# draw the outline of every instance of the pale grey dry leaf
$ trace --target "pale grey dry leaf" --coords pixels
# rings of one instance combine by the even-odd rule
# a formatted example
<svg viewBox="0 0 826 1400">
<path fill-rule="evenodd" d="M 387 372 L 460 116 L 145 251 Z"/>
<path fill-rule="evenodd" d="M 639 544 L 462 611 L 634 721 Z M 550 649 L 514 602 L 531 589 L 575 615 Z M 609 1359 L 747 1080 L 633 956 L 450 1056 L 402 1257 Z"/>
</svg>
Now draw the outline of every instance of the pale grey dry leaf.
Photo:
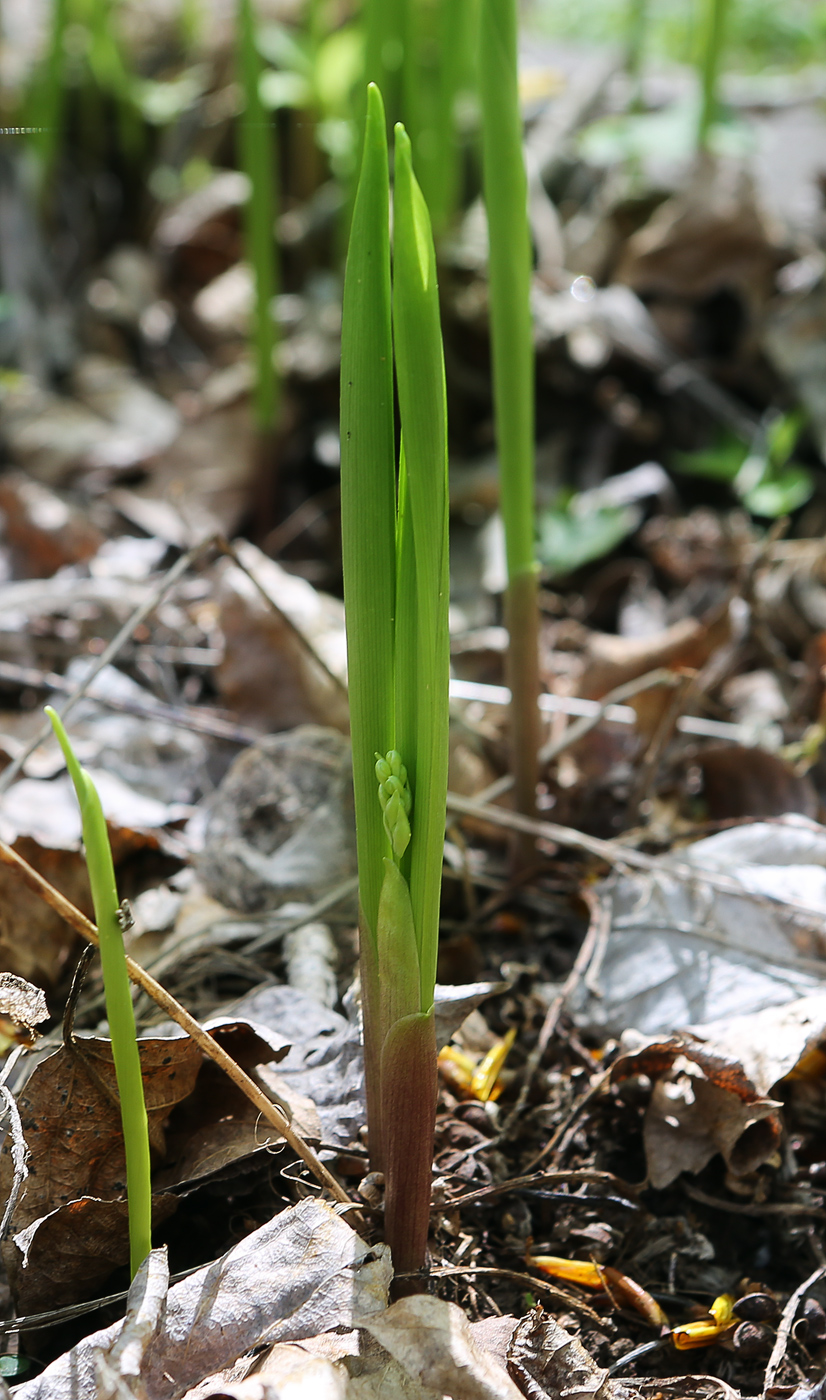
<svg viewBox="0 0 826 1400">
<path fill-rule="evenodd" d="M 96 1356 L 97 1400 L 120 1400 L 123 1395 L 143 1400 L 146 1393 L 141 1376 L 144 1355 L 163 1323 L 169 1283 L 169 1271 L 166 1247 L 151 1251 L 140 1267 L 133 1280 L 128 1293 L 125 1319 L 118 1337 L 108 1350 L 101 1349 Z"/>
<path fill-rule="evenodd" d="M 43 990 L 22 978 L 4 971 L 0 976 L 0 1016 L 8 1017 L 33 1036 L 37 1025 L 48 1019 L 50 1015 Z"/>
<path fill-rule="evenodd" d="M 204 1267 L 168 1291 L 165 1322 L 147 1349 L 141 1377 L 148 1400 L 176 1400 L 203 1378 L 214 1374 L 243 1353 L 263 1342 L 295 1341 L 331 1328 L 347 1327 L 385 1311 L 392 1268 L 387 1246 L 368 1247 L 343 1220 L 322 1202 L 306 1198 L 246 1238 L 215 1263 Z M 114 1345 L 124 1326 L 120 1322 L 90 1337 L 51 1364 L 41 1375 L 15 1389 L 16 1400 L 96 1400 L 95 1353 Z"/>
<path fill-rule="evenodd" d="M 366 1319 L 363 1325 L 407 1372 L 440 1395 L 449 1395 L 452 1400 L 522 1400 L 521 1393 L 502 1367 L 490 1355 L 476 1347 L 468 1318 L 455 1304 L 430 1296 L 417 1296 L 402 1299 L 377 1317 Z"/>
</svg>

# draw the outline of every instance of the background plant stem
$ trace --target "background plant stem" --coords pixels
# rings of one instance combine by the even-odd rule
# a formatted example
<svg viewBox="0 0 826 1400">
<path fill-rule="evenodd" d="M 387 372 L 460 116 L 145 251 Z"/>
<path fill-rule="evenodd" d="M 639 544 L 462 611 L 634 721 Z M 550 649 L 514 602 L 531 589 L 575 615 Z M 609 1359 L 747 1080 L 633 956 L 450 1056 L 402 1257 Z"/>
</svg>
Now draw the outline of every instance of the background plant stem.
<svg viewBox="0 0 826 1400">
<path fill-rule="evenodd" d="M 252 0 L 238 0 L 238 70 L 244 97 L 244 111 L 238 123 L 239 165 L 250 181 L 250 195 L 244 207 L 246 255 L 253 271 L 255 290 L 254 330 L 252 340 L 256 372 L 254 407 L 257 424 L 262 433 L 269 433 L 275 426 L 279 404 L 279 386 L 273 358 L 276 340 L 272 306 L 277 284 L 274 224 L 275 216 L 275 154 L 270 115 L 265 112 L 259 93 L 261 62 L 255 42 L 255 26 Z"/>
<path fill-rule="evenodd" d="M 482 0 L 480 39 L 480 79 L 483 120 L 483 176 L 489 235 L 489 292 L 496 432 L 501 474 L 501 505 L 505 531 L 508 574 L 507 619 L 510 635 L 509 679 L 512 692 L 511 739 L 517 809 L 527 816 L 535 812 L 539 738 L 538 695 L 539 690 L 537 576 L 534 554 L 534 358 L 530 304 L 531 252 L 527 212 L 527 184 L 523 153 L 516 59 L 517 18 L 514 0 Z"/>
<path fill-rule="evenodd" d="M 698 128 L 698 146 L 700 150 L 707 150 L 710 130 L 716 118 L 719 104 L 718 93 L 720 68 L 725 32 L 730 0 L 706 0 L 705 19 L 701 37 L 702 50 L 700 59 L 701 105 Z"/>
</svg>

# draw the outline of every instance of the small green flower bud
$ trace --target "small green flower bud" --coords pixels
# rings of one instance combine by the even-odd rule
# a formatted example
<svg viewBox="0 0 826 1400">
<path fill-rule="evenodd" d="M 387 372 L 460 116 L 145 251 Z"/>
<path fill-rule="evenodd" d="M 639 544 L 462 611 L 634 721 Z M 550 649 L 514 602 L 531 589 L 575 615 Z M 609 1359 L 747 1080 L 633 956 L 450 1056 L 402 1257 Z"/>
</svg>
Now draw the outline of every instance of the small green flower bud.
<svg viewBox="0 0 826 1400">
<path fill-rule="evenodd" d="M 412 796 L 407 781 L 407 771 L 397 751 L 390 751 L 384 759 L 378 754 L 375 769 L 379 785 L 378 794 L 384 818 L 384 825 L 396 859 L 401 859 L 411 839 L 409 816 L 412 808 Z"/>
</svg>

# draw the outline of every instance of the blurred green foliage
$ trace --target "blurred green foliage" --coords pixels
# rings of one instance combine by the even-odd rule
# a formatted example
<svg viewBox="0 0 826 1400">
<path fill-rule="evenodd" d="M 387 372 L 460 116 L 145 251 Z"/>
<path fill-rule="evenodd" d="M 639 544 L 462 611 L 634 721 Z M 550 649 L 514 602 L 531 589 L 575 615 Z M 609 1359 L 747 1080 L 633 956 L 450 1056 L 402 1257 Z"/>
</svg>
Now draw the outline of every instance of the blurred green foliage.
<svg viewBox="0 0 826 1400">
<path fill-rule="evenodd" d="M 727 61 L 732 67 L 756 71 L 768 67 L 794 67 L 823 60 L 826 37 L 826 2 L 819 0 L 735 0 L 728 22 Z M 531 25 L 540 31 L 570 40 L 626 43 L 629 23 L 629 0 L 534 0 L 528 16 Z M 670 58 L 683 62 L 696 62 L 699 39 L 699 14 L 696 0 L 649 0 L 647 20 L 646 54 Z"/>
</svg>

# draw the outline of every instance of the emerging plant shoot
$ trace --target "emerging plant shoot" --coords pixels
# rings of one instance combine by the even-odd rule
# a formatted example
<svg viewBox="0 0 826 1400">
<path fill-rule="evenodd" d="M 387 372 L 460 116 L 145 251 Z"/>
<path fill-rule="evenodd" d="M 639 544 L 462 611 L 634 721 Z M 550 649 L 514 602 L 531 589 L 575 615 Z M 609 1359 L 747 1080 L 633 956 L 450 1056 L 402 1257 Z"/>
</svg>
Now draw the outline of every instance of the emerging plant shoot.
<svg viewBox="0 0 826 1400">
<path fill-rule="evenodd" d="M 427 208 L 412 170 L 410 143 L 402 126 L 395 127 L 394 266 L 391 309 L 388 170 L 384 112 L 379 88 L 370 85 L 361 175 L 355 201 L 345 281 L 341 368 L 342 534 L 360 895 L 360 940 L 370 1161 L 386 1178 L 386 1233 L 398 1274 L 421 1269 L 426 1255 L 436 1094 L 436 1050 L 433 1012 L 447 780 L 448 730 L 448 574 L 446 397 L 434 250 Z M 402 442 L 397 482 L 393 396 L 393 348 L 397 378 Z"/>
<path fill-rule="evenodd" d="M 46 707 L 73 783 L 80 808 L 87 866 L 99 939 L 105 997 L 121 1111 L 126 1161 L 131 1273 L 133 1277 L 151 1249 L 151 1173 L 148 1125 L 134 1014 L 119 916 L 120 912 L 110 844 L 99 796 L 90 776 L 79 765 L 62 722 L 52 707 Z"/>
</svg>

